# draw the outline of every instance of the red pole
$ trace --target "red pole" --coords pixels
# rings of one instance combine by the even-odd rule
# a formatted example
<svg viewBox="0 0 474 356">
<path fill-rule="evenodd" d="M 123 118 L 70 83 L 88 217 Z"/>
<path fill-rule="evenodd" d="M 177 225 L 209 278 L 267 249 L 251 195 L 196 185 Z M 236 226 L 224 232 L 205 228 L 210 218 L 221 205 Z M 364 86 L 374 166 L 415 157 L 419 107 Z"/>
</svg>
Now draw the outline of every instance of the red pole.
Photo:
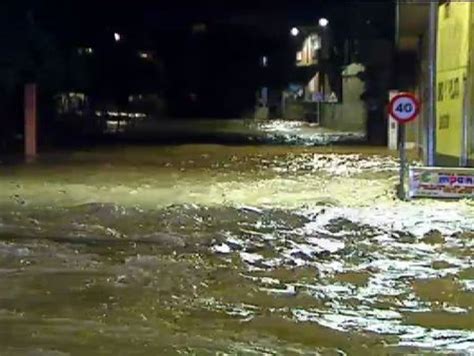
<svg viewBox="0 0 474 356">
<path fill-rule="evenodd" d="M 37 154 L 37 114 L 36 99 L 37 89 L 36 84 L 27 84 L 25 87 L 25 104 L 24 102 L 25 116 L 24 141 L 25 145 L 25 156 L 27 161 L 31 161 L 35 159 Z"/>
</svg>

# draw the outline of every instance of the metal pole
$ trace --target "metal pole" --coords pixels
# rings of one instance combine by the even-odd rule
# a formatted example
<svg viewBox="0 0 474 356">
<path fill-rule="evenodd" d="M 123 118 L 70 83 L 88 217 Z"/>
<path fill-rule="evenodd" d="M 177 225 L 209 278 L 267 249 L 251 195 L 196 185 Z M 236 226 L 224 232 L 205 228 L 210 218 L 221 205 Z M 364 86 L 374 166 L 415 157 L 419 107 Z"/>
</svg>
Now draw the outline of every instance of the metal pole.
<svg viewBox="0 0 474 356">
<path fill-rule="evenodd" d="M 399 148 L 400 160 L 400 166 L 399 195 L 399 199 L 406 200 L 405 181 L 407 163 L 406 150 L 406 144 L 405 146 L 406 138 L 406 129 L 405 124 L 399 124 L 400 136 Z"/>
<path fill-rule="evenodd" d="M 462 130 L 463 130 L 462 135 L 462 148 L 460 160 L 460 167 L 468 167 L 469 153 L 469 119 L 471 115 L 470 110 L 470 103 L 469 103 L 471 96 L 471 84 L 467 78 L 464 82 L 464 88 L 463 109 L 463 113 L 462 117 L 463 121 Z"/>
<path fill-rule="evenodd" d="M 397 48 L 399 47 L 400 39 L 400 1 L 398 0 L 396 2 L 395 16 L 396 18 L 395 38 L 395 44 Z"/>
<path fill-rule="evenodd" d="M 427 147 L 426 162 L 428 166 L 435 166 L 436 162 L 436 106 L 437 102 L 436 91 L 437 81 L 436 77 L 437 65 L 437 37 L 438 17 L 439 1 L 430 1 L 429 18 L 429 33 L 428 37 L 429 45 L 428 65 L 429 69 L 429 80 L 428 93 L 427 114 L 428 119 L 427 128 Z"/>
</svg>

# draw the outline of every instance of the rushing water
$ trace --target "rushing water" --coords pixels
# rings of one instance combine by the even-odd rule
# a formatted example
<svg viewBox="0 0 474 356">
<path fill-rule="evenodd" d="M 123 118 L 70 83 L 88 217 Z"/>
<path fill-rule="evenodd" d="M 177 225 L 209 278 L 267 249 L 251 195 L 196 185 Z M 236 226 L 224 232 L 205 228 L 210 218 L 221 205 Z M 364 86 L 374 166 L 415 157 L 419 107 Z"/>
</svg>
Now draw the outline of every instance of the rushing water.
<svg viewBox="0 0 474 356">
<path fill-rule="evenodd" d="M 474 204 L 468 201 L 454 202 L 427 201 L 399 202 L 394 197 L 398 163 L 391 155 L 362 148 L 225 147 L 200 145 L 194 146 L 120 148 L 62 154 L 29 166 L 3 166 L 0 178 L 0 355 L 57 355 L 260 354 L 318 354 L 327 355 L 451 353 L 468 354 L 474 350 Z"/>
</svg>

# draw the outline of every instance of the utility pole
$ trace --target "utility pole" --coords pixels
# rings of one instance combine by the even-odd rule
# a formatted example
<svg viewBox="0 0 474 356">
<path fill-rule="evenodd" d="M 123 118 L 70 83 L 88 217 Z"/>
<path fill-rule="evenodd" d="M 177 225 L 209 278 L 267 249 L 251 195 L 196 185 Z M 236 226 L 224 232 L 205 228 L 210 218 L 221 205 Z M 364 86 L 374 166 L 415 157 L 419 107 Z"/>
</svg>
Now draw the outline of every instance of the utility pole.
<svg viewBox="0 0 474 356">
<path fill-rule="evenodd" d="M 37 89 L 36 84 L 27 84 L 25 87 L 24 110 L 24 140 L 26 162 L 30 162 L 36 158 L 37 152 Z"/>
<path fill-rule="evenodd" d="M 431 0 L 429 6 L 429 31 L 428 35 L 429 47 L 429 59 L 428 57 L 429 73 L 428 100 L 426 107 L 427 109 L 427 117 L 428 119 L 426 127 L 427 140 L 426 163 L 429 166 L 435 166 L 436 162 L 436 132 L 437 122 L 436 115 L 437 95 L 436 97 L 437 89 L 437 81 L 436 77 L 437 69 L 437 40 L 438 22 L 439 0 Z"/>
</svg>

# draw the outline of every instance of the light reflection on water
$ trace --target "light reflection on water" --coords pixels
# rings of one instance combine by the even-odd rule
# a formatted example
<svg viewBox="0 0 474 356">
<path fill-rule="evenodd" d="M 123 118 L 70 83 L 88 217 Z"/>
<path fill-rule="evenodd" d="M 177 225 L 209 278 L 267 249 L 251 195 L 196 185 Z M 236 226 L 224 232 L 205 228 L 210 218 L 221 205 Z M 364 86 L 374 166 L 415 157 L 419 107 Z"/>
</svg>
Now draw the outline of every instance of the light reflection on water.
<svg viewBox="0 0 474 356">
<path fill-rule="evenodd" d="M 195 149 L 167 151 L 174 159 L 163 160 L 164 172 L 153 166 L 138 172 L 115 162 L 92 175 L 83 175 L 81 184 L 65 167 L 82 168 L 71 163 L 22 169 L 0 177 L 5 184 L 19 185 L 16 193 L 3 194 L 0 221 L 0 354 L 166 354 L 181 353 L 214 354 L 219 352 L 253 354 L 348 354 L 408 352 L 468 352 L 474 348 L 473 240 L 474 226 L 471 202 L 396 202 L 392 196 L 397 161 L 381 155 L 375 156 L 313 152 L 286 153 L 253 149 L 236 154 L 219 147 L 196 153 Z M 74 204 L 76 188 L 94 202 Z M 54 207 L 43 204 L 56 196 L 66 196 Z M 83 167 L 87 173 L 104 166 L 101 162 Z M 116 194 L 111 184 L 121 177 L 122 189 Z M 161 196 L 155 189 L 159 183 L 168 194 Z M 31 177 L 48 177 L 42 185 Z"/>
</svg>

